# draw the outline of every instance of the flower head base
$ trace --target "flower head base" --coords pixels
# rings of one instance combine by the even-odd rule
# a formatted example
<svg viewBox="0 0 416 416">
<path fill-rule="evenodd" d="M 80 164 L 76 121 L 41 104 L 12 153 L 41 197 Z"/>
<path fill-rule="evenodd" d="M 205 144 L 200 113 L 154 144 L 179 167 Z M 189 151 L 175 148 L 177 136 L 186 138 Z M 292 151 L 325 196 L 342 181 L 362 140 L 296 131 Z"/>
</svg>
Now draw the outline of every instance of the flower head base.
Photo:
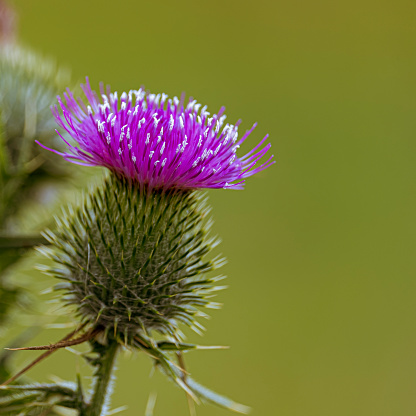
<svg viewBox="0 0 416 416">
<path fill-rule="evenodd" d="M 98 325 L 130 342 L 138 332 L 147 334 L 155 330 L 163 334 L 181 337 L 177 325 L 183 322 L 197 332 L 202 328 L 195 318 L 204 315 L 197 307 L 215 308 L 219 305 L 209 299 L 221 287 L 215 286 L 218 278 L 204 277 L 204 274 L 220 266 L 224 260 L 204 260 L 206 256 L 216 244 L 215 240 L 207 237 L 210 225 L 206 218 L 208 212 L 200 194 L 194 191 L 172 189 L 149 192 L 111 175 L 102 186 L 88 195 L 84 203 L 75 212 L 72 208 L 65 217 L 58 221 L 58 231 L 45 234 L 54 249 L 44 247 L 39 249 L 59 264 L 59 268 L 45 269 L 48 273 L 65 281 L 56 288 L 66 290 L 66 303 L 75 305 L 83 320 L 93 325 Z"/>
<path fill-rule="evenodd" d="M 88 82 L 82 88 L 90 104 L 86 106 L 81 100 L 77 101 L 69 90 L 64 95 L 66 103 L 58 97 L 63 116 L 60 112 L 58 106 L 54 106 L 53 112 L 58 124 L 66 130 L 76 142 L 75 146 L 67 142 L 69 152 L 63 153 L 52 150 L 74 163 L 85 165 L 106 167 L 117 175 L 150 188 L 179 188 L 183 189 L 206 188 L 223 188 L 242 189 L 245 178 L 249 177 L 273 164 L 272 156 L 264 163 L 257 167 L 257 162 L 265 155 L 271 145 L 261 148 L 267 136 L 249 153 L 239 159 L 236 154 L 237 150 L 256 126 L 255 125 L 238 140 L 238 122 L 234 125 L 224 124 L 225 117 L 223 108 L 216 114 L 212 116 L 193 99 L 186 106 L 177 98 L 170 99 L 164 94 L 153 95 L 140 90 L 124 93 L 120 97 L 115 93 L 105 92 L 101 84 L 101 100 L 92 90 Z"/>
</svg>

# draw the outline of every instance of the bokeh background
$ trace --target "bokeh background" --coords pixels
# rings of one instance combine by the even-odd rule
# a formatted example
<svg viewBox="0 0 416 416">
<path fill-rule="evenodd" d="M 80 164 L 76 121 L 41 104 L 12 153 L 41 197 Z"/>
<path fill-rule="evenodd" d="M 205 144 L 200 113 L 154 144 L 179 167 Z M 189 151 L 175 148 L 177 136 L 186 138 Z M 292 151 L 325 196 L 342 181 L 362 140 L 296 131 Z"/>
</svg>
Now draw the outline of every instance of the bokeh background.
<svg viewBox="0 0 416 416">
<path fill-rule="evenodd" d="M 230 261 L 225 270 L 230 288 L 219 297 L 225 308 L 212 314 L 203 340 L 192 334 L 190 341 L 231 346 L 231 350 L 194 352 L 187 355 L 188 368 L 200 382 L 253 407 L 253 416 L 413 416 L 416 412 L 416 285 L 415 272 L 416 224 L 415 220 L 416 140 L 416 2 L 409 0 L 292 1 L 260 0 L 249 2 L 233 0 L 191 1 L 15 0 L 21 41 L 71 69 L 75 82 L 88 75 L 95 86 L 102 80 L 121 92 L 144 84 L 151 91 L 179 95 L 183 90 L 208 106 L 212 113 L 225 104 L 230 122 L 243 118 L 242 129 L 259 124 L 246 149 L 269 132 L 277 164 L 247 181 L 246 191 L 209 191 L 216 223 L 215 230 L 223 239 L 221 250 Z M 150 378 L 151 363 L 144 355 L 123 355 L 119 361 L 112 407 L 128 405 L 125 416 L 143 415 L 149 392 L 158 391 L 155 415 L 182 416 L 188 414 L 185 395 L 157 373 Z M 87 383 L 88 374 L 81 358 L 62 350 L 28 374 L 35 380 L 46 381 L 51 374 L 74 380 L 74 370 L 81 371 Z M 38 258 L 23 263 L 14 273 L 35 294 L 53 283 L 32 269 Z M 47 329 L 34 342 L 53 342 L 61 336 L 63 330 Z M 197 408 L 199 416 L 230 414 L 210 405 Z M 18 365 L 35 356 L 28 352 L 16 358 Z"/>
</svg>

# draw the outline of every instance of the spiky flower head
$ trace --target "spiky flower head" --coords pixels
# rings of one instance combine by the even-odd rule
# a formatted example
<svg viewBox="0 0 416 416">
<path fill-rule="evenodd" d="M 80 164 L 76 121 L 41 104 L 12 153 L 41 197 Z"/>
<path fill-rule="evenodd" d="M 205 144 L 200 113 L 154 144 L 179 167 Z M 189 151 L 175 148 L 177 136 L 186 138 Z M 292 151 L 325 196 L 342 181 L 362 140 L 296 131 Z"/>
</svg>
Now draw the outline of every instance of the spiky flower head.
<svg viewBox="0 0 416 416">
<path fill-rule="evenodd" d="M 82 87 L 89 103 L 78 102 L 69 90 L 64 95 L 66 102 L 58 98 L 60 108 L 55 106 L 53 112 L 59 125 L 66 130 L 75 141 L 75 146 L 67 141 L 68 151 L 64 153 L 55 151 L 71 162 L 79 164 L 106 167 L 119 176 L 148 187 L 168 189 L 174 187 L 184 189 L 207 188 L 222 188 L 241 189 L 246 178 L 268 167 L 273 163 L 272 156 L 260 166 L 257 162 L 269 151 L 270 143 L 262 148 L 267 136 L 245 156 L 237 157 L 236 151 L 253 130 L 255 125 L 239 139 L 238 134 L 239 122 L 234 125 L 225 124 L 224 108 L 212 116 L 194 100 L 190 99 L 187 105 L 176 97 L 170 100 L 166 94 L 150 94 L 141 89 L 122 93 L 120 97 L 101 86 L 100 96 L 92 90 L 87 79 L 87 84 Z"/>
<path fill-rule="evenodd" d="M 138 332 L 145 333 L 154 330 L 173 336 L 178 335 L 178 323 L 182 322 L 195 329 L 199 328 L 195 316 L 204 315 L 196 308 L 216 305 L 208 300 L 216 289 L 216 279 L 202 275 L 218 266 L 218 261 L 206 261 L 205 256 L 215 243 L 208 238 L 207 210 L 196 188 L 241 188 L 245 178 L 273 164 L 271 159 L 257 167 L 257 161 L 270 149 L 270 144 L 259 150 L 267 137 L 243 158 L 237 158 L 236 151 L 253 129 L 238 140 L 238 125 L 224 125 L 223 109 L 212 117 L 192 99 L 186 107 L 176 97 L 172 100 L 165 95 L 147 94 L 142 90 L 123 93 L 120 97 L 101 87 L 101 100 L 91 89 L 88 82 L 82 87 L 90 104 L 86 105 L 80 100 L 76 101 L 69 89 L 64 95 L 66 103 L 58 97 L 62 116 L 57 105 L 52 109 L 57 121 L 77 142 L 73 145 L 63 138 L 68 146 L 68 153 L 62 153 L 48 148 L 73 163 L 104 166 L 111 171 L 109 179 L 94 191 L 89 193 L 80 207 L 71 211 L 58 221 L 58 231 L 46 235 L 56 250 L 44 249 L 61 267 L 49 272 L 67 282 L 59 287 L 67 291 L 66 302 L 75 305 L 83 320 L 124 335 L 129 340 Z"/>
<path fill-rule="evenodd" d="M 217 307 L 208 298 L 216 290 L 215 283 L 219 278 L 207 277 L 203 275 L 221 265 L 221 260 L 205 260 L 205 256 L 217 243 L 207 236 L 210 224 L 207 220 L 208 210 L 199 193 L 175 189 L 149 192 L 112 175 L 96 191 L 89 194 L 81 206 L 75 210 L 71 210 L 62 218 L 58 220 L 58 231 L 45 233 L 55 249 L 43 248 L 44 252 L 59 264 L 59 268 L 46 270 L 66 282 L 56 287 L 66 291 L 66 303 L 75 305 L 80 316 L 86 321 L 123 336 L 129 343 L 138 332 L 147 333 L 154 330 L 172 336 L 178 335 L 178 324 L 182 322 L 197 331 L 201 328 L 195 318 L 202 315 L 197 307 Z"/>
</svg>

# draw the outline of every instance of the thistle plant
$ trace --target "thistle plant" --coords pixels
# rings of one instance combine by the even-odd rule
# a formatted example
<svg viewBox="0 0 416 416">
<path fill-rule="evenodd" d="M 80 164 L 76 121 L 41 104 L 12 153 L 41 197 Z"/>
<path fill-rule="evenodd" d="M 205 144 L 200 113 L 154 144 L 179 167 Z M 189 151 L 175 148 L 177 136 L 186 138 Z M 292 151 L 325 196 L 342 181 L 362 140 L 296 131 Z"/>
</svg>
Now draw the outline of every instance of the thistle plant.
<svg viewBox="0 0 416 416">
<path fill-rule="evenodd" d="M 40 199 L 39 196 L 46 183 L 56 183 L 68 173 L 56 163 L 57 158 L 43 157 L 41 149 L 33 142 L 36 138 L 51 144 L 56 139 L 54 118 L 49 109 L 56 96 L 70 81 L 67 73 L 58 69 L 54 63 L 25 48 L 16 43 L 15 11 L 5 1 L 0 0 L 0 333 L 2 339 L 13 322 L 12 316 L 20 306 L 28 306 L 24 289 L 11 282 L 9 278 L 11 266 L 15 265 L 31 247 L 46 241 L 40 234 L 38 229 L 32 227 L 32 235 L 24 235 L 17 219 L 26 205 Z M 10 352 L 3 351 L 0 355 L 0 382 L 7 380 L 11 375 Z M 21 342 L 34 334 L 31 328 L 15 341 Z M 0 392 L 0 395 L 8 395 L 8 392 Z"/>
<path fill-rule="evenodd" d="M 40 145 L 74 164 L 105 167 L 109 170 L 99 185 L 85 194 L 80 204 L 68 207 L 58 219 L 55 228 L 43 233 L 50 245 L 39 247 L 40 251 L 55 263 L 50 267 L 42 267 L 43 271 L 61 280 L 55 287 L 62 300 L 78 318 L 79 327 L 57 344 L 23 349 L 48 349 L 40 359 L 62 347 L 88 342 L 95 358 L 87 357 L 95 369 L 93 392 L 89 399 L 84 399 L 80 385 L 62 396 L 62 403 L 79 411 L 79 415 L 96 416 L 107 414 L 110 391 L 109 383 L 117 353 L 121 348 L 139 350 L 149 355 L 156 365 L 194 401 L 208 401 L 237 412 L 246 413 L 248 408 L 213 392 L 193 380 L 185 370 L 183 352 L 204 347 L 186 343 L 180 326 L 188 327 L 200 334 L 203 329 L 199 319 L 207 316 L 205 310 L 220 307 L 212 298 L 225 286 L 218 286 L 223 277 L 211 274 L 224 263 L 224 259 L 210 254 L 219 241 L 210 235 L 211 218 L 204 188 L 242 189 L 247 178 L 265 169 L 274 163 L 272 155 L 264 163 L 259 162 L 270 148 L 266 137 L 246 155 L 238 157 L 237 150 L 254 129 L 255 125 L 239 139 L 239 124 L 225 124 L 224 108 L 212 116 L 194 100 L 184 103 L 184 97 L 171 99 L 165 94 L 151 94 L 141 89 L 118 95 L 100 85 L 100 95 L 92 90 L 88 82 L 82 88 L 88 101 L 76 100 L 69 89 L 52 109 L 57 123 L 73 140 L 68 139 L 59 133 L 67 147 L 65 151 L 58 150 L 39 140 Z"/>
<path fill-rule="evenodd" d="M 0 302 L 0 323 L 5 320 L 10 305 L 16 301 L 17 290 L 5 282 L 4 276 L 6 269 L 17 261 L 27 249 L 45 240 L 39 235 L 22 236 L 14 220 L 25 203 L 35 198 L 37 190 L 47 181 L 56 181 L 65 177 L 65 171 L 56 162 L 56 158 L 45 157 L 33 140 L 38 139 L 51 144 L 56 136 L 54 119 L 49 108 L 55 97 L 68 81 L 68 75 L 61 71 L 51 62 L 30 51 L 8 42 L 0 46 L 0 291 L 2 295 Z M 4 4 L 0 2 L 1 29 L 6 31 L 4 37 L 11 32 L 6 17 L 12 13 Z"/>
</svg>

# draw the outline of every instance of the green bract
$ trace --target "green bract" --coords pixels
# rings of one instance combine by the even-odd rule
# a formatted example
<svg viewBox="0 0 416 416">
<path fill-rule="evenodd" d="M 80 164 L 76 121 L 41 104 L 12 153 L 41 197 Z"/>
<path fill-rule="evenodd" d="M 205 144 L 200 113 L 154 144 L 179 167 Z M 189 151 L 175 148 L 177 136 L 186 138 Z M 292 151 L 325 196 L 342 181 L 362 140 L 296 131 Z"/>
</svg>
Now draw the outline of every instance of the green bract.
<svg viewBox="0 0 416 416">
<path fill-rule="evenodd" d="M 216 240 L 208 237 L 210 222 L 207 216 L 209 210 L 199 192 L 175 189 L 150 191 L 146 188 L 111 175 L 105 180 L 104 184 L 88 194 L 79 208 L 71 208 L 58 221 L 57 231 L 45 233 L 46 237 L 54 248 L 40 248 L 61 267 L 48 269 L 49 273 L 66 282 L 57 285 L 57 289 L 64 289 L 66 302 L 75 306 L 83 319 L 121 337 L 129 344 L 134 335 L 140 333 L 147 334 L 153 330 L 176 338 L 181 335 L 176 325 L 181 322 L 198 331 L 201 327 L 195 317 L 203 315 L 197 307 L 218 307 L 209 298 L 216 289 L 215 283 L 223 277 L 209 278 L 205 274 L 220 266 L 223 260 L 205 260 L 206 256 L 216 244 Z"/>
</svg>

